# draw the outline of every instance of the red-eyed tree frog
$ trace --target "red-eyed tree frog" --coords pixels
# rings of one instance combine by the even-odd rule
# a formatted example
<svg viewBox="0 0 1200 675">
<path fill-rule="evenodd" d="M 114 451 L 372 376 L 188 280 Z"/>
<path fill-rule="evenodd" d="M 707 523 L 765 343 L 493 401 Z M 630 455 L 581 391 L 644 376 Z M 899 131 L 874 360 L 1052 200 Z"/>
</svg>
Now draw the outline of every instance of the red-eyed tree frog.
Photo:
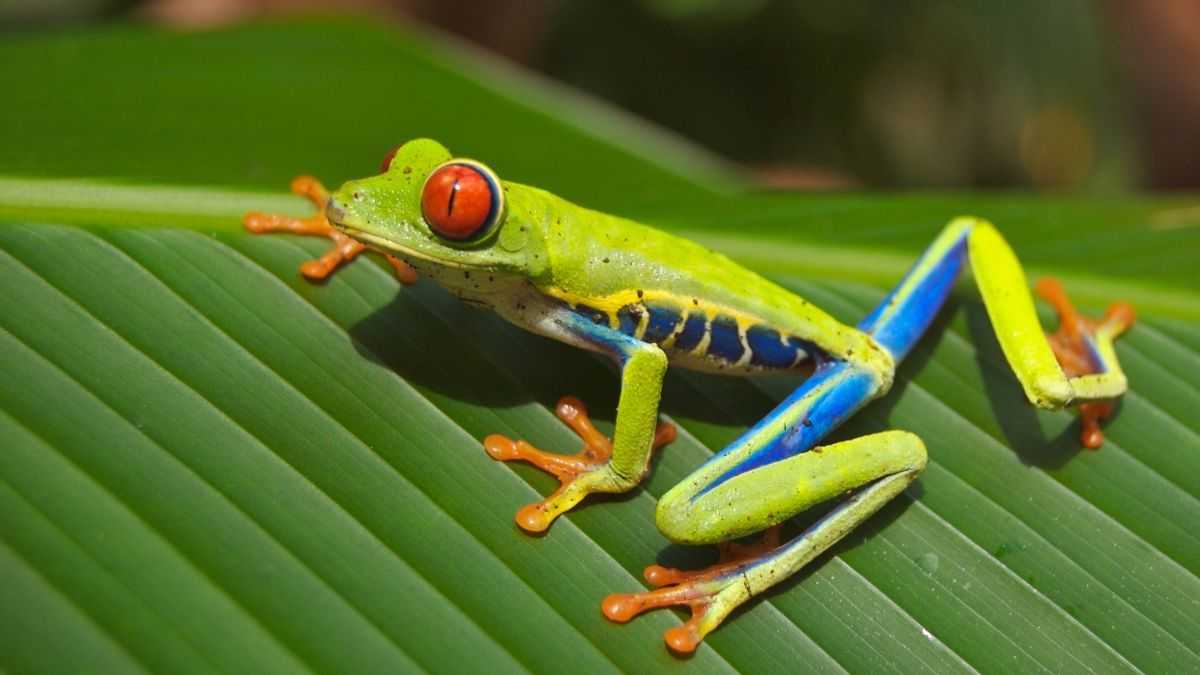
<svg viewBox="0 0 1200 675">
<path fill-rule="evenodd" d="M 890 390 L 897 363 L 910 351 L 940 309 L 964 263 L 968 261 L 1006 359 L 1034 406 L 1054 409 L 1079 404 L 1083 421 L 1083 444 L 1096 448 L 1103 440 L 1097 424 L 1127 387 L 1112 341 L 1133 322 L 1133 309 L 1118 302 L 1098 321 L 1077 316 L 1057 282 L 1043 279 L 1036 290 L 1059 310 L 1061 328 L 1047 339 L 1041 330 L 1024 275 L 1010 247 L 989 222 L 962 216 L 949 223 L 885 300 L 855 327 L 841 324 L 815 305 L 702 246 L 635 222 L 579 207 L 540 189 L 502 180 L 481 162 L 452 156 L 441 144 L 423 139 L 408 142 L 386 157 L 380 175 L 348 182 L 331 195 L 311 177 L 294 180 L 293 190 L 311 199 L 321 212 L 308 219 L 251 213 L 244 223 L 254 233 L 281 231 L 332 237 L 334 248 L 300 269 L 309 278 L 324 278 L 367 247 L 386 254 L 403 282 L 423 273 L 469 303 L 487 306 L 521 328 L 612 358 L 620 368 L 621 388 L 612 440 L 593 428 L 580 401 L 566 396 L 557 406 L 557 415 L 583 439 L 584 449 L 575 455 L 552 454 L 496 434 L 482 440 L 486 451 L 496 460 L 526 460 L 559 478 L 562 486 L 546 499 L 518 510 L 516 523 L 527 532 L 541 532 L 592 492 L 628 492 L 646 475 L 653 449 L 674 438 L 674 427 L 658 421 L 659 401 L 667 365 L 730 374 L 793 371 L 809 361 L 813 374 L 769 414 L 662 497 L 656 511 L 657 527 L 672 541 L 687 544 L 724 544 L 721 563 L 690 573 L 651 565 L 645 574 L 654 591 L 609 595 L 601 609 L 612 621 L 625 622 L 644 610 L 672 605 L 689 605 L 693 617 L 664 635 L 670 649 L 691 652 L 734 608 L 792 575 L 905 489 L 926 466 L 926 448 L 917 435 L 896 429 L 823 446 L 820 439 L 866 404 Z M 802 510 L 848 493 L 852 495 L 793 540 L 780 544 L 778 526 Z M 733 546 L 733 540 L 766 530 L 760 546 Z"/>
</svg>

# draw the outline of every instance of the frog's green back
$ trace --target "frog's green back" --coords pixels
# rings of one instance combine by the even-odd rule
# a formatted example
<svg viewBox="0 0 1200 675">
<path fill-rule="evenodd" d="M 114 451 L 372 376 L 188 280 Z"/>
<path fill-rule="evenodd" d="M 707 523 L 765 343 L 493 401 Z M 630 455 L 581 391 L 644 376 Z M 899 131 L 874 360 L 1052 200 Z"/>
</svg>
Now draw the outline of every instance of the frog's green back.
<svg viewBox="0 0 1200 675">
<path fill-rule="evenodd" d="M 546 264 L 534 266 L 531 279 L 541 291 L 587 311 L 595 311 L 597 320 L 620 328 L 625 321 L 642 324 L 634 330 L 640 339 L 653 332 L 653 306 L 679 314 L 672 329 L 677 335 L 688 313 L 702 313 L 707 321 L 706 330 L 711 333 L 725 320 L 735 333 L 733 339 L 748 349 L 740 365 L 749 366 L 755 331 L 775 331 L 774 341 L 792 338 L 830 353 L 841 353 L 858 347 L 854 332 L 808 302 L 727 258 L 698 244 L 636 222 L 576 206 L 548 192 L 509 182 L 510 218 L 525 219 L 534 231 L 540 231 Z M 670 340 L 658 341 L 668 350 L 676 344 Z M 717 341 L 715 333 L 705 346 Z"/>
</svg>

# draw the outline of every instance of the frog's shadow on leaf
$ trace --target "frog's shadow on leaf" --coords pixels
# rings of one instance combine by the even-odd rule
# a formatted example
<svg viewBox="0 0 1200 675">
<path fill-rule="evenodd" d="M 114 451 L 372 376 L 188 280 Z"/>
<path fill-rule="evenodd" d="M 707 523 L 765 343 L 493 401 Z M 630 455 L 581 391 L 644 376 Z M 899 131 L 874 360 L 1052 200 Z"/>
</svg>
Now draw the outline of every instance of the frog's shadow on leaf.
<svg viewBox="0 0 1200 675">
<path fill-rule="evenodd" d="M 536 401 L 550 408 L 564 395 L 577 396 L 587 404 L 594 420 L 612 422 L 621 383 L 615 367 L 602 357 L 519 329 L 490 311 L 469 307 L 433 284 L 424 282 L 400 289 L 390 302 L 352 326 L 349 332 L 363 356 L 390 369 L 421 388 L 458 400 L 489 407 L 510 407 Z M 715 406 L 708 397 L 685 385 L 677 369 L 670 370 L 661 408 L 665 414 L 748 428 L 771 407 Z M 688 372 L 688 379 L 699 378 L 708 394 L 736 401 L 741 379 Z"/>
<path fill-rule="evenodd" d="M 1081 451 L 1078 420 L 1068 425 L 1052 439 L 1045 434 L 1035 408 L 1028 402 L 1018 381 L 1007 369 L 1005 358 L 993 331 L 985 309 L 980 303 L 965 303 L 965 310 L 968 332 L 975 350 L 975 362 L 983 374 L 986 395 L 1005 441 L 1026 463 L 1048 469 L 1056 469 L 1062 467 Z M 1119 399 L 1115 414 L 1119 414 L 1121 404 Z"/>
</svg>

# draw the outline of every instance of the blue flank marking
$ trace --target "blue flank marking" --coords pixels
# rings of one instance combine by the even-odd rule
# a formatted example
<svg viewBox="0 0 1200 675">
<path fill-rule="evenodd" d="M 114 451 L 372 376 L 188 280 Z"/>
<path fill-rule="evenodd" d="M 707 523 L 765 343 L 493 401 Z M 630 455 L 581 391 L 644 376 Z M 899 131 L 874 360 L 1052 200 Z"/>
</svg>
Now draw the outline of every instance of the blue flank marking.
<svg viewBox="0 0 1200 675">
<path fill-rule="evenodd" d="M 704 313 L 699 311 L 692 311 L 688 316 L 683 329 L 677 337 L 674 343 L 674 348 L 681 351 L 689 351 L 695 348 L 701 341 L 705 333 L 706 323 L 706 318 Z"/>
<path fill-rule="evenodd" d="M 944 303 L 966 257 L 966 238 L 970 231 L 966 231 L 960 239 L 933 267 L 910 294 L 902 298 L 896 298 L 897 290 L 893 290 L 865 319 L 858 324 L 858 328 L 871 335 L 880 344 L 891 352 L 897 362 L 904 358 L 925 331 Z M 879 323 L 881 316 L 892 302 L 899 302 L 900 306 L 887 322 Z M 910 270 L 901 285 L 914 273 Z M 914 267 L 920 264 L 923 257 Z"/>
<path fill-rule="evenodd" d="M 790 342 L 785 345 L 779 332 L 761 325 L 752 325 L 746 332 L 747 343 L 751 351 L 751 364 L 756 366 L 773 367 L 788 367 L 795 361 L 797 354 L 797 345 Z"/>
<path fill-rule="evenodd" d="M 876 390 L 875 380 L 870 374 L 845 361 L 827 361 L 817 368 L 813 375 L 799 387 L 762 420 L 708 461 L 716 462 L 747 445 L 760 445 L 757 449 L 697 493 L 692 497 L 693 501 L 733 477 L 809 450 L 824 436 L 839 425 L 871 399 Z M 784 433 L 764 440 L 757 437 L 765 432 L 765 428 L 781 417 L 788 419 Z"/>
<path fill-rule="evenodd" d="M 722 359 L 730 363 L 735 363 L 741 358 L 744 351 L 744 347 L 740 339 L 736 320 L 727 316 L 719 315 L 713 318 L 710 330 L 710 340 L 707 350 L 708 354 Z"/>
<path fill-rule="evenodd" d="M 654 303 L 646 305 L 649 315 L 647 328 L 643 336 L 643 341 L 654 343 L 660 343 L 672 334 L 681 319 L 681 313 L 675 308 Z"/>
</svg>

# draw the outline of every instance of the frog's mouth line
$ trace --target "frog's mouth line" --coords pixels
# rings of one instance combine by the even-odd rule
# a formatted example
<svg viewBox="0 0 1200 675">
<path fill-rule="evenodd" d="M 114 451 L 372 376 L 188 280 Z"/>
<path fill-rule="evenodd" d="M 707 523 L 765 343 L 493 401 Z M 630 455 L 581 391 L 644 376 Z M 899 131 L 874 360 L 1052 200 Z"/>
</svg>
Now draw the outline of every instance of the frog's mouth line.
<svg viewBox="0 0 1200 675">
<path fill-rule="evenodd" d="M 399 246 L 389 240 L 357 228 L 335 219 L 332 214 L 327 214 L 327 218 L 336 229 L 376 250 L 399 257 L 407 262 L 415 260 L 439 267 L 451 269 L 463 269 L 470 270 L 475 268 L 457 262 L 433 257 L 412 249 Z"/>
</svg>

